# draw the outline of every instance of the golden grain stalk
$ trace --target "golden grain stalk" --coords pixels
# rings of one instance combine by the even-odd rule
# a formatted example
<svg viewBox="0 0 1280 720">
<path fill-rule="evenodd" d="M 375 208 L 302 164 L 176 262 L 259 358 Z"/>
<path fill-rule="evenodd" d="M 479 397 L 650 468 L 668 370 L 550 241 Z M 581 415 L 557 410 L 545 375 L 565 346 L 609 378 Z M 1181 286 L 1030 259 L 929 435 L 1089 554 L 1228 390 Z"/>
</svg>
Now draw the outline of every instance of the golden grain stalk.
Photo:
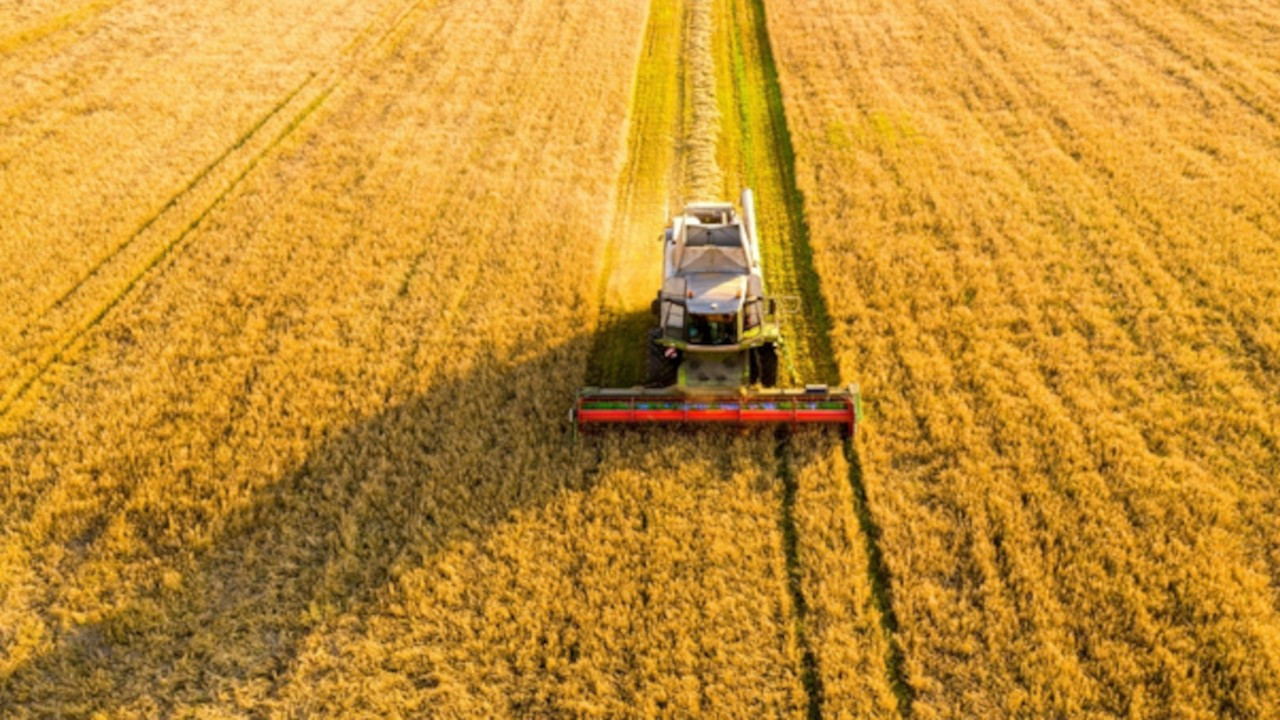
<svg viewBox="0 0 1280 720">
<path fill-rule="evenodd" d="M 860 378 L 872 411 L 860 445 L 865 482 L 888 571 L 916 716 L 1268 716 L 1280 709 L 1280 559 L 1276 488 L 1280 380 L 1274 360 L 1280 315 L 1274 268 L 1280 171 L 1274 53 L 1267 49 L 1277 11 L 1263 3 L 1208 3 L 1193 10 L 1137 0 L 1101 5 L 1062 3 L 876 3 L 848 6 L 811 0 L 778 0 L 768 14 L 814 249 L 842 375 Z"/>
<path fill-rule="evenodd" d="M 625 139 L 624 123 L 646 15 L 642 2 L 603 9 L 553 0 L 510 6 L 464 0 L 415 7 L 303 107 L 171 252 L 146 272 L 41 375 L 34 401 L 11 412 L 1 440 L 0 626 L 6 664 L 0 671 L 0 703 L 38 714 L 439 713 L 460 715 L 727 711 L 749 716 L 797 714 L 804 704 L 768 444 L 742 437 L 708 451 L 696 441 L 634 436 L 605 442 L 599 456 L 570 447 L 561 414 L 582 377 L 599 299 L 595 277 Z"/>
</svg>

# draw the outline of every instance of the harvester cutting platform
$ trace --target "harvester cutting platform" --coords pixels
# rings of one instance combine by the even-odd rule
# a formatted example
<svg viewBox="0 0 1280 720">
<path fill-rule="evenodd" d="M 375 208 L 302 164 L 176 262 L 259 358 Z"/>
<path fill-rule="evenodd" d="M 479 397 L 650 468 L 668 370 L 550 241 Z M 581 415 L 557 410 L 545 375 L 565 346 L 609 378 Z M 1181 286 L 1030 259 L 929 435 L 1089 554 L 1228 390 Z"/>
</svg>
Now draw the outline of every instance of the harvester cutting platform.
<svg viewBox="0 0 1280 720">
<path fill-rule="evenodd" d="M 696 423 L 749 424 L 825 424 L 839 426 L 846 437 L 854 434 L 860 415 L 860 399 L 856 386 L 836 390 L 817 384 L 793 389 L 777 389 L 782 342 L 780 316 L 798 306 L 798 298 L 773 297 L 766 293 L 751 190 L 743 190 L 740 215 L 731 203 L 693 203 L 671 221 L 664 234 L 664 271 L 662 287 L 652 305 L 656 326 L 649 333 L 647 379 L 644 387 L 620 388 L 587 387 L 579 391 L 571 416 L 575 432 L 599 425 L 612 424 Z"/>
</svg>

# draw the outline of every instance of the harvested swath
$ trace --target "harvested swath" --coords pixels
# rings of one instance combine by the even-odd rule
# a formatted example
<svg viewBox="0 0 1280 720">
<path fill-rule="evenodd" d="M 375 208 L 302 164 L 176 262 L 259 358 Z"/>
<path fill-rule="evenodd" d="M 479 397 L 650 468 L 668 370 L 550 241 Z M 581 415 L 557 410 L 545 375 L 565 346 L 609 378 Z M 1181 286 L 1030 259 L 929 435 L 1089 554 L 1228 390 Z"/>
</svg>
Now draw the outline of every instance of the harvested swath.
<svg viewBox="0 0 1280 720">
<path fill-rule="evenodd" d="M 721 177 L 716 155 L 716 148 L 719 123 L 715 66 L 712 37 L 715 30 L 713 14 L 714 4 L 712 0 L 690 0 L 687 4 L 686 53 L 682 59 L 686 76 L 684 102 L 687 121 L 682 136 L 684 171 L 684 197 L 689 200 L 721 200 Z"/>
</svg>

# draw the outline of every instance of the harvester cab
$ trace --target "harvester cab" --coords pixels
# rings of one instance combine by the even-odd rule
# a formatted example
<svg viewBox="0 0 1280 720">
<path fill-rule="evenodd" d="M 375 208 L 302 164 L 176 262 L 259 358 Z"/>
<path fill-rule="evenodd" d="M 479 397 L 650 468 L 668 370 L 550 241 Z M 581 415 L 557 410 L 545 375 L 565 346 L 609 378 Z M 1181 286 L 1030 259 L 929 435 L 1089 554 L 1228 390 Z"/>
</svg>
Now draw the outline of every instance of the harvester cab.
<svg viewBox="0 0 1280 720">
<path fill-rule="evenodd" d="M 692 202 L 667 227 L 662 237 L 664 243 L 662 284 L 651 306 L 655 323 L 648 337 L 647 379 L 643 387 L 609 389 L 593 387 L 581 389 L 571 415 L 575 431 L 601 424 L 681 423 L 778 424 L 838 424 L 847 436 L 855 431 L 861 408 L 856 386 L 833 390 L 819 384 L 797 389 L 777 389 L 782 342 L 781 319 L 784 310 L 798 307 L 798 299 L 773 297 L 766 293 L 752 192 L 743 190 L 740 214 L 730 202 Z"/>
</svg>

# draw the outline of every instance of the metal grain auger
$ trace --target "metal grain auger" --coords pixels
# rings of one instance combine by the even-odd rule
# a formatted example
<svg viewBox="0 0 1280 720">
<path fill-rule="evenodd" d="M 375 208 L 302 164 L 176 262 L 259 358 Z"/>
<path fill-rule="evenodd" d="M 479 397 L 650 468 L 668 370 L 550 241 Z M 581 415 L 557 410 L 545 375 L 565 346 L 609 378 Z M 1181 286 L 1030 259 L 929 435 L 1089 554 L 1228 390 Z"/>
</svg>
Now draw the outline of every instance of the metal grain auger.
<svg viewBox="0 0 1280 720">
<path fill-rule="evenodd" d="M 730 202 L 693 203 L 671 221 L 664 235 L 664 271 L 662 287 L 652 305 L 656 326 L 649 333 L 646 385 L 629 388 L 582 388 L 570 413 L 575 438 L 580 430 L 607 424 L 714 423 L 737 425 L 764 424 L 825 424 L 838 426 L 846 438 L 854 434 L 861 415 L 860 396 L 856 384 L 839 390 L 816 384 L 794 389 L 777 389 L 779 351 L 783 343 L 779 319 L 783 313 L 796 311 L 798 298 L 768 296 L 765 289 L 752 195 L 750 189 L 742 191 L 740 216 Z"/>
</svg>

